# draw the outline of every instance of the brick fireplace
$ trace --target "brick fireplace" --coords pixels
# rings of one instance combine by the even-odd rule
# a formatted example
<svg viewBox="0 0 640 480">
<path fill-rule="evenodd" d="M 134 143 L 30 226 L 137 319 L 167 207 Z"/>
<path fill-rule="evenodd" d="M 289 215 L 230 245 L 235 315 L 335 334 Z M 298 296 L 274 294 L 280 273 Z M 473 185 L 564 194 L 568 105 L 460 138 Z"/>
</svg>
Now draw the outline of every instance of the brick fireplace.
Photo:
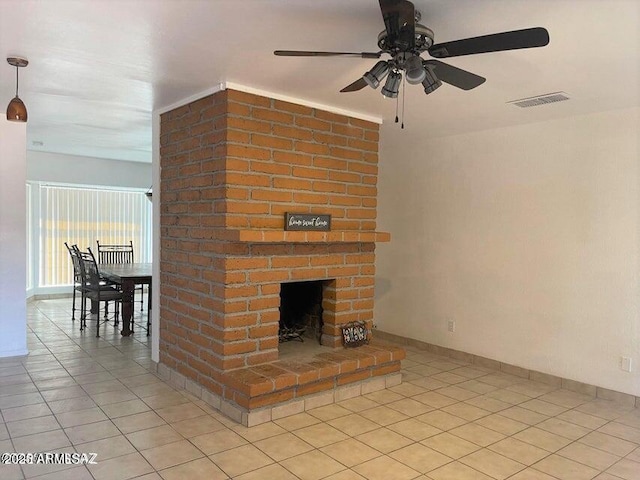
<svg viewBox="0 0 640 480">
<path fill-rule="evenodd" d="M 400 360 L 405 356 L 401 348 L 375 343 L 351 349 L 342 348 L 342 325 L 359 320 L 372 330 L 374 300 L 375 242 L 389 241 L 388 233 L 376 232 L 378 124 L 236 90 L 224 90 L 161 115 L 160 152 L 161 179 L 160 192 L 161 223 L 160 368 L 244 424 L 253 424 L 334 400 L 399 381 Z M 321 287 L 321 330 L 316 341 L 307 337 L 308 350 L 296 348 L 297 356 L 281 355 L 279 337 L 282 285 L 319 280 Z M 284 231 L 284 212 L 331 214 L 333 226 L 329 232 Z"/>
</svg>

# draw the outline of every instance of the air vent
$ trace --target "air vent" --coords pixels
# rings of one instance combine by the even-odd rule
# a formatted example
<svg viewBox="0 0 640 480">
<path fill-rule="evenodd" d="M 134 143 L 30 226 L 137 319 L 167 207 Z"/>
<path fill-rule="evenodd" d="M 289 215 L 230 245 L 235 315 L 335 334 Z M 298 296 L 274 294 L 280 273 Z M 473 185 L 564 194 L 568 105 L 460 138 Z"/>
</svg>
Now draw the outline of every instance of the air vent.
<svg viewBox="0 0 640 480">
<path fill-rule="evenodd" d="M 554 92 L 552 93 L 545 94 L 537 96 L 525 98 L 507 102 L 522 108 L 525 108 L 543 105 L 569 100 L 570 99 L 565 92 Z"/>
</svg>

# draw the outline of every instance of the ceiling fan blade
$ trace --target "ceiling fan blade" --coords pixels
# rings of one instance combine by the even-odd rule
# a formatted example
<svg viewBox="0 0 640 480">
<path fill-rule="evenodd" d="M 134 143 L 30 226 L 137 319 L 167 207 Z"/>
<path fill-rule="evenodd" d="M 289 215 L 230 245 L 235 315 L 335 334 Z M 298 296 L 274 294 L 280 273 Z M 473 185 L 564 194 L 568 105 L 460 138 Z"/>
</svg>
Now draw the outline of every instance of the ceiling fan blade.
<svg viewBox="0 0 640 480">
<path fill-rule="evenodd" d="M 279 56 L 309 57 L 318 57 L 341 56 L 345 56 L 363 58 L 380 58 L 382 53 L 383 52 L 333 52 L 311 51 L 282 50 L 281 50 L 274 51 L 274 55 Z"/>
<path fill-rule="evenodd" d="M 389 46 L 394 46 L 398 47 L 402 50 L 408 50 L 415 47 L 415 7 L 409 0 L 379 0 L 379 2 L 387 34 L 387 42 Z"/>
<path fill-rule="evenodd" d="M 435 73 L 437 78 L 444 82 L 461 89 L 466 90 L 470 90 L 477 87 L 487 80 L 483 77 L 479 76 L 467 71 L 436 60 L 427 60 L 423 62 L 426 65 L 431 65 L 435 67 Z"/>
<path fill-rule="evenodd" d="M 454 41 L 436 44 L 429 48 L 429 52 L 432 57 L 439 58 L 445 58 L 475 54 L 518 49 L 546 46 L 549 42 L 549 35 L 546 29 L 541 27 L 532 28 L 493 34 Z"/>
<path fill-rule="evenodd" d="M 340 92 L 344 93 L 357 91 L 367 86 L 367 82 L 362 77 L 357 80 L 349 85 L 340 90 Z"/>
</svg>

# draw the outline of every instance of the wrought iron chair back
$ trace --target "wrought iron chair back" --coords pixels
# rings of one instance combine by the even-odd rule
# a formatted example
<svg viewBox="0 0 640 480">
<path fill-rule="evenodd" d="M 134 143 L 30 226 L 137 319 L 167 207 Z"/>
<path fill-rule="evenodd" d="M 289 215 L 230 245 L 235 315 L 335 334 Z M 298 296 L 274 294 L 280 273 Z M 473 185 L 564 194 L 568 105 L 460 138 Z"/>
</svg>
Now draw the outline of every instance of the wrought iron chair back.
<svg viewBox="0 0 640 480">
<path fill-rule="evenodd" d="M 88 290 L 99 290 L 101 281 L 100 275 L 96 260 L 90 249 L 86 252 L 79 252 L 81 263 L 81 270 L 83 278 L 83 286 Z"/>
<path fill-rule="evenodd" d="M 64 244 L 67 249 L 69 254 L 72 261 L 74 284 L 80 284 L 82 280 L 81 276 L 79 260 L 76 250 L 77 250 L 77 245 L 69 246 L 67 242 L 64 242 Z"/>
<path fill-rule="evenodd" d="M 129 242 L 129 244 L 117 245 L 100 244 L 99 240 L 97 240 L 98 254 L 98 261 L 102 264 L 119 264 L 134 263 L 134 251 L 132 241 Z"/>
<path fill-rule="evenodd" d="M 126 264 L 135 263 L 133 245 L 131 239 L 128 244 L 119 245 L 111 244 L 101 244 L 97 239 L 98 253 L 98 260 L 100 264 Z M 140 311 L 143 311 L 144 301 L 143 295 L 144 293 L 144 287 L 140 285 L 135 288 L 139 295 L 139 300 L 134 300 L 134 304 L 136 301 L 140 302 Z M 149 309 L 151 300 L 149 296 L 148 301 L 148 307 Z"/>
<path fill-rule="evenodd" d="M 81 322 L 81 330 L 86 329 L 86 300 L 89 299 L 93 302 L 97 302 L 98 306 L 100 302 L 107 302 L 112 301 L 121 302 L 123 297 L 122 292 L 117 288 L 111 285 L 105 285 L 100 276 L 100 272 L 94 255 L 89 247 L 87 252 L 82 252 L 76 247 L 77 254 L 80 260 L 80 268 L 82 279 L 82 288 L 83 296 Z M 115 313 L 115 324 L 118 324 L 119 313 L 119 309 L 116 302 Z M 97 331 L 96 336 L 99 337 L 100 329 L 100 319 L 98 312 L 97 325 Z M 105 323 L 107 319 L 107 307 L 105 307 Z"/>
<path fill-rule="evenodd" d="M 72 321 L 75 321 L 76 299 L 76 291 L 82 292 L 82 279 L 80 262 L 80 258 L 78 254 L 78 249 L 77 245 L 69 246 L 67 242 L 63 242 L 68 251 L 72 262 L 73 270 L 73 289 L 72 312 Z"/>
</svg>

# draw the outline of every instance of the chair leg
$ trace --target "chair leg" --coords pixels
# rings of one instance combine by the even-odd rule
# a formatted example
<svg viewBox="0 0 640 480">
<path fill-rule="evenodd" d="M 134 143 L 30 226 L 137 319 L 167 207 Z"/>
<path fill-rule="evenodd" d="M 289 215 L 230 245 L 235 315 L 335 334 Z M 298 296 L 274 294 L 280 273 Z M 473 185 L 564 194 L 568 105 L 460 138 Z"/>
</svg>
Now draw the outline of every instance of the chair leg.
<svg viewBox="0 0 640 480">
<path fill-rule="evenodd" d="M 135 299 L 136 291 L 139 291 L 141 297 L 139 301 L 140 301 L 141 305 L 140 311 L 143 312 L 144 308 L 144 297 L 143 286 L 139 285 L 134 287 L 134 294 L 133 292 L 134 297 L 132 301 L 132 306 L 136 305 L 135 304 Z"/>
<path fill-rule="evenodd" d="M 82 292 L 81 297 L 81 305 L 80 326 L 80 331 L 83 331 L 85 326 L 86 320 L 86 297 L 84 292 Z"/>
<path fill-rule="evenodd" d="M 72 321 L 75 321 L 75 313 L 76 295 L 76 290 L 75 285 L 74 283 L 73 290 L 72 311 Z"/>
<path fill-rule="evenodd" d="M 88 300 L 86 295 L 85 293 L 84 304 L 83 324 L 83 327 L 86 331 L 87 327 L 87 311 L 88 309 L 87 304 Z M 89 307 L 89 311 L 90 313 L 90 309 Z"/>
<path fill-rule="evenodd" d="M 114 312 L 115 310 L 114 317 L 114 326 L 120 325 L 119 324 L 119 314 L 122 307 L 121 306 L 121 302 L 119 301 L 115 301 L 114 304 Z"/>
<path fill-rule="evenodd" d="M 98 312 L 96 316 L 97 317 L 96 320 L 97 325 L 96 326 L 96 337 L 100 338 L 100 320 L 99 305 L 98 308 Z M 98 306 L 99 304 L 99 296 L 98 298 Z"/>
<path fill-rule="evenodd" d="M 148 287 L 147 309 L 147 336 L 149 336 L 151 332 L 151 315 L 152 293 L 152 288 L 150 283 Z"/>
</svg>

